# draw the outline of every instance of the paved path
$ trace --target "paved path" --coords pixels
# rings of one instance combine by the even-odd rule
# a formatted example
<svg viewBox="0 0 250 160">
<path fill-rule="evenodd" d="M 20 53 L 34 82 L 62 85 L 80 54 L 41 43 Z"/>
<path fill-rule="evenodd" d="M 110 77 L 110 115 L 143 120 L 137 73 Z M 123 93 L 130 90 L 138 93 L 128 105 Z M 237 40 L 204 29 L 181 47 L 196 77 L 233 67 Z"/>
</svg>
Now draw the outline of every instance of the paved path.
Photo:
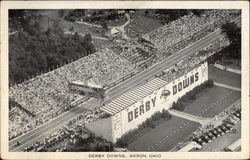
<svg viewBox="0 0 250 160">
<path fill-rule="evenodd" d="M 127 19 L 127 20 L 123 25 L 112 27 L 108 27 L 111 28 L 115 28 L 121 31 L 121 32 L 125 32 L 125 28 L 130 22 L 130 18 L 129 14 L 125 14 L 125 15 Z"/>
<path fill-rule="evenodd" d="M 234 90 L 239 91 L 241 91 L 241 89 L 236 87 L 231 86 L 220 83 L 214 82 L 214 85 L 219 86 L 225 88 Z"/>
<path fill-rule="evenodd" d="M 108 91 L 110 96 L 111 100 L 118 97 L 146 81 L 148 79 L 152 78 L 159 73 L 180 61 L 186 58 L 207 46 L 211 44 L 218 36 L 222 30 L 218 29 L 194 43 L 181 50 L 162 61 L 155 64 L 144 71 L 139 73 L 131 78 L 128 79 L 112 88 Z M 86 108 L 92 108 L 99 105 L 99 101 L 95 99 L 90 99 L 89 101 L 74 108 L 60 115 L 54 119 L 41 126 L 34 129 L 25 134 L 14 139 L 9 142 L 9 151 L 19 151 L 23 150 L 26 146 L 34 143 L 46 137 L 50 131 L 54 130 L 63 126 L 71 119 L 84 112 L 86 112 Z M 15 146 L 18 140 L 21 145 L 17 147 Z"/>
<path fill-rule="evenodd" d="M 101 27 L 103 26 L 99 25 L 93 23 L 89 23 L 82 21 L 76 21 L 75 23 L 87 25 L 87 26 L 92 27 L 103 28 Z"/>
<path fill-rule="evenodd" d="M 199 123 L 202 125 L 205 125 L 211 122 L 212 121 L 214 120 L 211 118 L 204 118 L 196 116 L 183 112 L 178 111 L 173 109 L 167 111 L 169 112 L 169 113 L 175 116 L 185 119 Z"/>
</svg>

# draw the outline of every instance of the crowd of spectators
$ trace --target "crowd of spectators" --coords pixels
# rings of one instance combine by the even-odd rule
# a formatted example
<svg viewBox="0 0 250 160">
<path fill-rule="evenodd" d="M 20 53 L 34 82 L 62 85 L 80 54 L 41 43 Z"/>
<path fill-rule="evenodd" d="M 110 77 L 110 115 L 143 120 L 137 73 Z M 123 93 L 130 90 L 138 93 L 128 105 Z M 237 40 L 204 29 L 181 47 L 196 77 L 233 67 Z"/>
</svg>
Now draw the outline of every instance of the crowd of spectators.
<svg viewBox="0 0 250 160">
<path fill-rule="evenodd" d="M 175 53 L 174 47 L 179 49 L 183 48 L 187 45 L 193 42 L 201 38 L 215 30 L 220 27 L 223 22 L 227 21 L 231 21 L 238 17 L 241 11 L 237 10 L 210 10 L 199 16 L 195 15 L 191 13 L 180 18 L 166 25 L 143 36 L 146 39 L 150 41 L 156 45 L 160 54 L 167 55 Z"/>
<path fill-rule="evenodd" d="M 191 70 L 204 61 L 209 57 L 215 53 L 221 50 L 225 47 L 229 45 L 228 39 L 227 39 L 222 35 L 220 35 L 217 40 L 213 42 L 202 50 L 197 52 L 193 55 L 181 61 L 167 69 L 162 72 L 161 78 L 165 80 L 169 83 L 190 71 Z"/>
<path fill-rule="evenodd" d="M 10 138 L 11 139 L 28 131 L 47 121 L 45 118 L 63 108 L 68 104 L 67 93 L 68 95 L 68 82 L 77 80 L 78 81 L 83 81 L 86 77 L 86 75 L 93 77 L 94 81 L 105 86 L 119 79 L 138 68 L 141 64 L 146 62 L 156 54 L 157 57 L 155 61 L 162 59 L 162 56 L 168 56 L 203 37 L 218 28 L 225 20 L 232 20 L 239 16 L 239 10 L 210 10 L 199 16 L 199 17 L 193 14 L 186 15 L 162 27 L 143 36 L 143 40 L 151 42 L 155 46 L 149 45 L 145 45 L 145 43 L 138 43 L 138 39 L 126 41 L 121 41 L 117 44 L 123 49 L 118 55 L 108 48 L 104 48 L 95 53 L 44 74 L 38 76 L 20 84 L 14 85 L 9 88 L 9 97 L 31 113 L 37 117 L 33 118 L 30 118 L 17 109 L 12 107 L 15 112 L 23 122 L 16 120 L 10 120 L 9 128 Z M 180 62 L 174 66 L 165 71 L 165 75 L 171 74 L 173 76 L 164 76 L 169 81 L 187 72 L 187 68 L 192 68 L 197 64 L 204 60 L 204 57 L 197 56 L 198 54 L 203 55 L 207 55 L 217 50 L 220 45 L 220 41 L 201 51 L 194 56 Z M 70 101 L 77 101 L 83 97 L 75 95 Z"/>
<path fill-rule="evenodd" d="M 115 43 L 115 47 L 120 49 L 118 50 L 121 50 L 117 53 L 121 56 L 125 58 L 130 62 L 134 64 L 135 64 L 135 66 L 139 68 L 143 67 L 143 65 L 147 63 L 144 62 L 147 62 L 153 58 L 154 58 L 157 48 L 151 43 L 146 41 L 142 41 L 141 39 L 137 37 L 138 38 L 129 39 L 125 41 L 120 40 L 116 40 Z M 112 47 L 113 49 L 114 47 L 114 46 Z"/>
<path fill-rule="evenodd" d="M 88 138 L 90 135 L 83 129 L 84 125 L 93 121 L 97 121 L 100 116 L 101 112 L 100 110 L 95 110 L 91 111 L 87 111 L 86 113 L 78 115 L 75 119 L 70 120 L 67 125 L 62 128 L 57 129 L 49 134 L 43 139 L 31 145 L 26 147 L 24 150 L 26 152 L 45 152 L 54 151 L 59 152 L 66 151 L 66 147 L 67 143 L 75 144 L 77 140 L 81 139 L 82 138 Z"/>
<path fill-rule="evenodd" d="M 102 85 L 106 85 L 120 78 L 134 70 L 135 66 L 124 58 L 114 53 L 109 49 L 104 49 L 85 57 L 49 72 L 38 76 L 20 84 L 15 85 L 10 87 L 9 92 L 9 97 L 19 104 L 28 111 L 36 116 L 36 119 L 32 119 L 26 123 L 33 124 L 39 124 L 41 123 L 36 123 L 37 119 L 43 123 L 46 122 L 44 118 L 57 111 L 64 108 L 65 105 L 69 104 L 67 97 L 68 91 L 68 82 L 77 80 L 78 81 L 83 81 L 86 77 L 86 75 L 93 77 L 94 81 Z M 17 121 L 13 121 L 10 124 L 10 128 L 16 127 L 16 132 L 26 133 L 27 129 L 22 126 L 17 124 Z M 76 101 L 83 97 L 75 95 L 73 101 Z M 10 137 L 16 137 L 12 136 L 13 132 L 10 132 Z M 32 128 L 34 128 L 38 125 L 32 125 Z"/>
<path fill-rule="evenodd" d="M 9 139 L 12 139 L 22 134 L 22 133 L 30 130 L 40 122 L 35 119 L 35 118 L 20 108 L 19 107 L 12 104 L 10 104 L 9 107 Z M 17 129 L 20 128 L 21 125 L 22 129 L 21 130 Z"/>
</svg>

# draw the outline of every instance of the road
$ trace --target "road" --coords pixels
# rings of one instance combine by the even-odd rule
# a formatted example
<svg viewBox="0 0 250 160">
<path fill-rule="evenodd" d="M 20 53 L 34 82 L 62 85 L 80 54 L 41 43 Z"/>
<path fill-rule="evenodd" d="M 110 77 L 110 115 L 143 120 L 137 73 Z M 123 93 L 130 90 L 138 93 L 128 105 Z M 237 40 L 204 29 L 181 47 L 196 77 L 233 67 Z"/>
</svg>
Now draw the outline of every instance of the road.
<svg viewBox="0 0 250 160">
<path fill-rule="evenodd" d="M 127 20 L 124 24 L 119 26 L 109 27 L 110 28 L 115 28 L 121 31 L 121 32 L 125 32 L 125 27 L 129 24 L 131 19 L 130 18 L 129 14 L 125 14 L 125 15 L 127 19 Z"/>
<path fill-rule="evenodd" d="M 172 55 L 166 59 L 155 64 L 144 71 L 139 73 L 131 78 L 130 78 L 110 89 L 108 92 L 111 100 L 116 98 L 127 92 L 132 89 L 141 84 L 147 79 L 150 79 L 163 70 L 169 67 L 202 49 L 212 43 L 217 37 L 220 34 L 221 30 L 219 29 L 204 37 L 198 41 Z M 14 152 L 23 150 L 25 147 L 46 137 L 51 131 L 61 127 L 67 123 L 70 120 L 86 111 L 86 108 L 92 108 L 99 105 L 99 100 L 95 99 L 90 99 L 89 101 L 74 108 L 60 115 L 54 119 L 46 123 L 41 126 L 34 129 L 29 132 L 14 139 L 9 142 L 9 150 Z M 18 147 L 15 146 L 18 140 L 20 144 Z"/>
</svg>

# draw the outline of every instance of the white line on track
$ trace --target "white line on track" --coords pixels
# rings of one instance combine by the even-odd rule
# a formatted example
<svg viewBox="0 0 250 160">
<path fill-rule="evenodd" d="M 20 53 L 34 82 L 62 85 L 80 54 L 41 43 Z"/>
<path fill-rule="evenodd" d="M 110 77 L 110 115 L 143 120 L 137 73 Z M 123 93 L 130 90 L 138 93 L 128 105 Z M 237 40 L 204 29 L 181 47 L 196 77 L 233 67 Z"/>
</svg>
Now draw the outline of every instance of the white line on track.
<svg viewBox="0 0 250 160">
<path fill-rule="evenodd" d="M 54 125 L 55 125 L 57 126 L 54 128 L 53 129 L 53 130 L 57 129 L 64 125 L 64 124 L 68 122 L 66 122 L 62 124 L 61 121 L 57 121 L 56 123 L 49 125 L 42 129 L 41 131 L 45 131 L 44 133 L 39 135 L 34 138 L 35 139 L 37 139 L 42 136 L 47 134 L 47 133 L 52 131 L 49 130 L 48 132 L 47 129 Z M 70 116 L 77 114 L 77 113 L 81 114 L 84 112 L 78 113 L 81 111 L 86 111 L 87 108 L 80 108 L 80 110 L 76 113 L 74 112 L 70 114 L 65 117 L 64 117 L 61 119 L 59 120 L 69 119 L 69 121 L 72 117 Z M 31 137 L 36 134 L 37 134 L 39 133 L 34 133 L 32 134 L 28 137 L 23 139 L 20 141 L 21 145 L 15 148 L 14 151 L 26 144 L 27 143 L 24 143 L 22 144 L 23 141 L 30 139 L 30 137 Z M 11 147 L 15 145 L 14 143 L 13 145 L 9 146 Z M 56 124 L 59 124 L 57 125 Z"/>
</svg>

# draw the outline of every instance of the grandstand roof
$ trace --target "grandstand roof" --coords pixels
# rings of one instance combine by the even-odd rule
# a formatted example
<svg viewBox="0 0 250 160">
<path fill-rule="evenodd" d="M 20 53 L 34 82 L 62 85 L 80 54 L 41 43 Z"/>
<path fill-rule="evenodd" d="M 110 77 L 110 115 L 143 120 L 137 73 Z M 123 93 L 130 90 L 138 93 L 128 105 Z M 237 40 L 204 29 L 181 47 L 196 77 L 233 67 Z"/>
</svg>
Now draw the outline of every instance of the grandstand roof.
<svg viewBox="0 0 250 160">
<path fill-rule="evenodd" d="M 158 78 L 155 78 L 145 84 L 126 93 L 117 98 L 105 105 L 106 106 L 101 107 L 101 111 L 102 110 L 112 115 L 113 115 L 123 110 L 137 102 L 143 98 L 149 95 L 155 91 L 156 90 L 166 85 L 167 83 L 167 82 L 163 80 Z"/>
</svg>

